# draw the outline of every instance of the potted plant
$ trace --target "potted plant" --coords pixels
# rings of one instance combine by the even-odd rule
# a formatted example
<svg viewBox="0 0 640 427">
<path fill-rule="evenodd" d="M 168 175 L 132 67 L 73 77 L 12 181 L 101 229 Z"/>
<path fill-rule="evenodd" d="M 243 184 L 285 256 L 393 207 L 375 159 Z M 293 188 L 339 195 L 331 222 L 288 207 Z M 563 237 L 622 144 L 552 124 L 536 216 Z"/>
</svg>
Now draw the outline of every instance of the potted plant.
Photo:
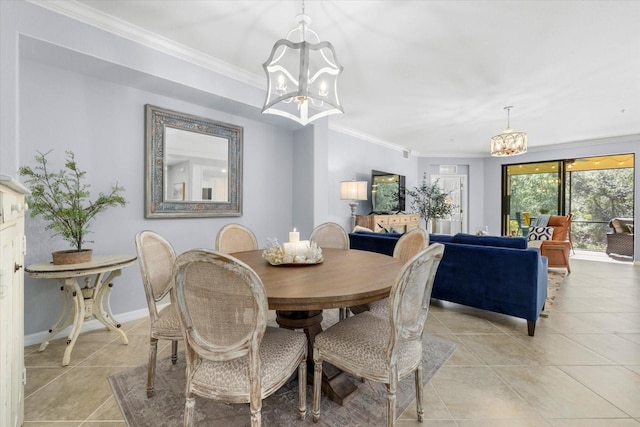
<svg viewBox="0 0 640 427">
<path fill-rule="evenodd" d="M 421 185 L 414 187 L 413 189 L 407 190 L 407 194 L 412 198 L 411 203 L 411 208 L 419 213 L 420 217 L 424 220 L 428 232 L 433 232 L 429 230 L 435 226 L 432 220 L 442 219 L 452 214 L 454 206 L 449 193 L 444 192 L 438 184 L 438 179 L 429 185 L 427 182 L 426 174 L 425 172 Z"/>
<path fill-rule="evenodd" d="M 85 237 L 89 232 L 89 225 L 98 213 L 105 211 L 108 207 L 120 205 L 125 207 L 126 201 L 121 194 L 125 188 L 116 184 L 108 194 L 100 193 L 96 201 L 90 201 L 89 185 L 81 183 L 87 172 L 79 170 L 76 163 L 74 153 L 66 150 L 67 155 L 64 168 L 57 172 L 49 170 L 47 156 L 51 150 L 44 154 L 38 151 L 35 160 L 37 164 L 34 168 L 23 166 L 19 168 L 19 175 L 26 177 L 25 182 L 30 186 L 31 194 L 27 199 L 31 218 L 40 215 L 48 222 L 46 230 L 53 230 L 76 249 L 72 250 L 53 252 L 53 264 L 70 264 L 91 261 L 92 250 L 83 248 L 83 244 L 88 242 Z"/>
</svg>

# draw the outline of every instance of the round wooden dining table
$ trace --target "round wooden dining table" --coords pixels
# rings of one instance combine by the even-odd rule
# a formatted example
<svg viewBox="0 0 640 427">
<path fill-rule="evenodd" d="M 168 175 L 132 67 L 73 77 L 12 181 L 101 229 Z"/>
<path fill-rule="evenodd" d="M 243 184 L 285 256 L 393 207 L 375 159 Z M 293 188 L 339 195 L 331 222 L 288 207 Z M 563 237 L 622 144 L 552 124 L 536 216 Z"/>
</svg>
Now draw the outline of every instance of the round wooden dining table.
<svg viewBox="0 0 640 427">
<path fill-rule="evenodd" d="M 369 251 L 333 249 L 325 248 L 323 252 L 323 262 L 316 264 L 291 264 L 274 266 L 262 257 L 262 250 L 232 253 L 231 255 L 249 265 L 262 280 L 268 300 L 269 308 L 276 311 L 276 321 L 280 327 L 291 329 L 303 329 L 308 338 L 308 372 L 313 372 L 313 345 L 316 335 L 321 332 L 322 309 L 340 308 L 364 304 L 387 297 L 403 264 L 393 257 Z M 331 365 L 324 364 L 322 391 L 331 399 L 340 404 L 345 404 L 353 397 L 357 387 L 351 378 Z"/>
</svg>

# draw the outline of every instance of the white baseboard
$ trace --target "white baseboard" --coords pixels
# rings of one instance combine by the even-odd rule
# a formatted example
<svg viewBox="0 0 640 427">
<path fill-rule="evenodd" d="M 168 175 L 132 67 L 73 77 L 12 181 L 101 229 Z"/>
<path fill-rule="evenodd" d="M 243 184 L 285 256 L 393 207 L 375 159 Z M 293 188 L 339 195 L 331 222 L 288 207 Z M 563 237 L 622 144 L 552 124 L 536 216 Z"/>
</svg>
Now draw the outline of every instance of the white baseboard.
<svg viewBox="0 0 640 427">
<path fill-rule="evenodd" d="M 118 322 L 122 323 L 140 319 L 150 316 L 147 308 L 125 313 L 121 313 L 116 316 Z M 47 331 L 42 331 L 29 335 L 25 335 L 24 340 L 24 345 L 27 346 L 42 343 L 50 333 Z M 103 324 L 94 318 L 84 322 L 83 326 L 80 332 L 81 333 L 103 328 L 107 328 Z M 71 333 L 72 326 L 68 326 L 65 330 L 59 332 L 56 336 L 56 338 L 67 336 Z"/>
</svg>

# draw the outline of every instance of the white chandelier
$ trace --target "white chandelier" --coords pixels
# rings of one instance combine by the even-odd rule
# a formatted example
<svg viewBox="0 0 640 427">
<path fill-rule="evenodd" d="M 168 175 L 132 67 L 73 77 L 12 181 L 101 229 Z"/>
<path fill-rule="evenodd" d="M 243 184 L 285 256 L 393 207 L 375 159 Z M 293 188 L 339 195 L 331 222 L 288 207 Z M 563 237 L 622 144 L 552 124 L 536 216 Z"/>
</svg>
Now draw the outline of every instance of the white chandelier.
<svg viewBox="0 0 640 427">
<path fill-rule="evenodd" d="M 262 112 L 286 117 L 305 125 L 319 118 L 343 112 L 337 93 L 337 79 L 344 68 L 338 63 L 333 46 L 328 41 L 321 41 L 316 33 L 308 27 L 311 20 L 304 12 L 304 1 L 302 7 L 302 14 L 296 16 L 296 27 L 289 31 L 285 39 L 281 39 L 276 42 L 269 58 L 263 65 L 268 81 L 266 98 Z"/>
<path fill-rule="evenodd" d="M 510 128 L 509 122 L 510 114 L 510 110 L 514 106 L 508 106 L 503 108 L 508 112 L 507 128 L 502 133 L 491 138 L 490 142 L 491 146 L 491 156 L 509 156 L 521 154 L 527 152 L 527 144 L 528 138 L 526 132 L 516 132 Z"/>
</svg>

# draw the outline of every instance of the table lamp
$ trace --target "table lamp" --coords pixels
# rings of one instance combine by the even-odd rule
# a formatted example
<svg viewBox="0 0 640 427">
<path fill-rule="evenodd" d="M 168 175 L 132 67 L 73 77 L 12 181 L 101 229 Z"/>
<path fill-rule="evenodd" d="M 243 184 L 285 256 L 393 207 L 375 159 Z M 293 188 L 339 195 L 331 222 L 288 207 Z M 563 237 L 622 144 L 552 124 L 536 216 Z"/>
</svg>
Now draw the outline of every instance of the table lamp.
<svg viewBox="0 0 640 427">
<path fill-rule="evenodd" d="M 350 200 L 353 202 L 348 204 L 351 208 L 351 231 L 355 226 L 357 201 L 362 200 L 367 200 L 367 181 L 341 181 L 340 186 L 340 195 L 341 200 Z"/>
</svg>

